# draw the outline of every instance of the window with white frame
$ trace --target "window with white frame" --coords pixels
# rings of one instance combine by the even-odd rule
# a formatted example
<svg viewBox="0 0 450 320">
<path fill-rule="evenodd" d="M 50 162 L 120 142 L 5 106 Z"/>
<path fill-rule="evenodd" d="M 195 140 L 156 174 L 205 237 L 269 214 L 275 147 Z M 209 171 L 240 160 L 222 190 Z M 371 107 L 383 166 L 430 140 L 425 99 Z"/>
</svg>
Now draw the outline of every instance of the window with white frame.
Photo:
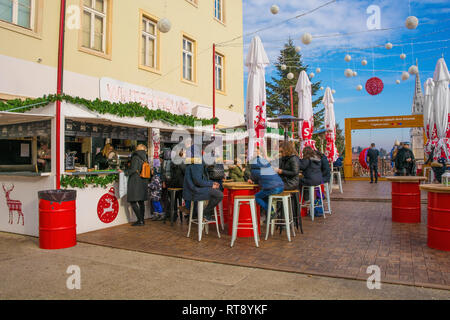
<svg viewBox="0 0 450 320">
<path fill-rule="evenodd" d="M 141 48 L 141 65 L 152 68 L 157 68 L 158 43 L 157 34 L 157 22 L 148 18 L 144 16 L 142 19 L 142 25 Z"/>
<path fill-rule="evenodd" d="M 97 51 L 101 52 L 106 53 L 106 45 L 107 11 L 108 0 L 83 0 L 82 44 L 83 47 L 91 49 Z"/>
<path fill-rule="evenodd" d="M 34 29 L 34 20 L 35 0 L 0 0 L 0 20 L 1 20 L 29 29 Z"/>
<path fill-rule="evenodd" d="M 195 81 L 194 76 L 194 67 L 195 69 L 194 62 L 195 42 L 185 37 L 183 37 L 183 79 L 190 81 Z"/>
<path fill-rule="evenodd" d="M 224 58 L 221 54 L 216 54 L 215 57 L 215 84 L 216 90 L 220 91 L 224 91 Z"/>
<path fill-rule="evenodd" d="M 223 4 L 224 0 L 213 0 L 215 1 L 215 5 L 214 8 L 215 12 L 214 14 L 215 18 L 222 22 L 224 21 L 224 20 Z"/>
</svg>

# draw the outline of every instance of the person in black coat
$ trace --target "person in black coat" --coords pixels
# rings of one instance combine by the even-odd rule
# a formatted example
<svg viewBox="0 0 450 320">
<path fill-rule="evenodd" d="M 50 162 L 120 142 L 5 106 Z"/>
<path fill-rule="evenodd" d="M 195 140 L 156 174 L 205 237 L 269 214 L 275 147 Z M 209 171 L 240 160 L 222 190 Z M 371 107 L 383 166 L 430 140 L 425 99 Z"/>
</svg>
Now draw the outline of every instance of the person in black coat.
<svg viewBox="0 0 450 320">
<path fill-rule="evenodd" d="M 395 167 L 397 171 L 397 175 L 400 176 L 414 176 L 416 175 L 415 168 L 415 158 L 413 153 L 410 149 L 409 146 L 409 142 L 403 142 L 403 146 L 404 147 L 399 150 L 395 159 Z"/>
<path fill-rule="evenodd" d="M 300 179 L 300 183 L 299 190 L 301 191 L 303 186 L 318 186 L 322 184 L 323 178 L 321 169 L 322 163 L 321 165 L 321 160 L 315 151 L 310 147 L 305 147 L 303 151 L 303 157 L 300 161 L 300 169 L 304 176 Z M 309 199 L 309 189 L 305 190 L 303 195 L 303 199 Z"/>
<path fill-rule="evenodd" d="M 133 152 L 131 159 L 131 166 L 124 172 L 128 176 L 127 193 L 127 201 L 130 203 L 137 218 L 137 222 L 134 223 L 133 226 L 140 226 L 144 225 L 145 209 L 145 203 L 148 199 L 148 180 L 141 177 L 141 172 L 143 163 L 147 161 L 147 155 L 146 153 L 147 149 L 145 145 L 140 144 L 136 147 L 136 151 Z"/>
<path fill-rule="evenodd" d="M 278 174 L 279 174 L 284 183 L 284 190 L 297 190 L 299 185 L 299 159 L 294 147 L 291 142 L 283 142 L 280 146 L 280 152 L 282 156 L 280 160 L 280 165 L 278 170 Z"/>
<path fill-rule="evenodd" d="M 200 201 L 209 200 L 207 206 L 204 211 L 204 219 L 208 221 L 211 220 L 214 214 L 214 208 L 223 200 L 223 193 L 219 190 L 220 184 L 209 179 L 206 167 L 200 159 L 194 159 L 194 163 L 187 166 L 184 179 L 183 192 L 183 198 L 187 201 Z"/>
<path fill-rule="evenodd" d="M 325 154 L 321 153 L 322 152 L 317 152 L 318 155 L 321 159 L 321 170 L 323 179 L 323 183 L 330 183 L 331 177 L 331 170 L 330 165 L 328 159 Z"/>
<path fill-rule="evenodd" d="M 375 147 L 375 143 L 372 143 L 370 148 L 367 153 L 366 160 L 369 166 L 370 170 L 370 176 L 371 180 L 370 183 L 373 183 L 374 177 L 375 175 L 375 183 L 377 183 L 378 179 L 378 164 L 379 152 Z"/>
</svg>

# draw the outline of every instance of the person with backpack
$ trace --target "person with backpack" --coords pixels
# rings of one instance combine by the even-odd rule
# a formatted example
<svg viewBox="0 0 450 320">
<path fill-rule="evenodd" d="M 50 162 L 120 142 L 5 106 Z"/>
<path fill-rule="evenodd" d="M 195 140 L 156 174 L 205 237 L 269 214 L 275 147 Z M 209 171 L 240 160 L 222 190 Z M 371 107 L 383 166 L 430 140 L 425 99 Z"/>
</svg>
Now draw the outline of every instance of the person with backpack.
<svg viewBox="0 0 450 320">
<path fill-rule="evenodd" d="M 150 177 L 150 166 L 147 157 L 147 146 L 140 144 L 133 153 L 131 159 L 131 166 L 124 172 L 128 176 L 127 193 L 127 200 L 131 205 L 138 220 L 131 226 L 144 226 L 145 208 L 145 203 L 148 199 L 148 181 Z"/>
</svg>

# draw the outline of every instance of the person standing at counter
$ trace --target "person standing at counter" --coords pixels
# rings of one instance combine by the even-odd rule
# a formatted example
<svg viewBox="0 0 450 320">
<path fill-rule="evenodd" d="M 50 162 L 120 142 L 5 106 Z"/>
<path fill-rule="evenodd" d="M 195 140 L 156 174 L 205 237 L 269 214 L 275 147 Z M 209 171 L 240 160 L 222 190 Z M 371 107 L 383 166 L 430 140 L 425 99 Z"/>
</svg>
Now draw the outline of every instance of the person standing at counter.
<svg viewBox="0 0 450 320">
<path fill-rule="evenodd" d="M 42 142 L 40 148 L 38 152 L 38 157 L 37 161 L 40 167 L 41 171 L 46 172 L 52 171 L 51 170 L 51 151 L 46 142 Z"/>
<path fill-rule="evenodd" d="M 145 208 L 145 203 L 148 199 L 148 179 L 141 177 L 141 174 L 144 163 L 148 163 L 147 154 L 147 148 L 144 144 L 139 144 L 136 148 L 132 155 L 130 168 L 125 171 L 125 173 L 128 177 L 127 194 L 127 201 L 130 203 L 137 218 L 137 222 L 135 222 L 132 226 L 144 226 Z"/>
<path fill-rule="evenodd" d="M 113 146 L 109 143 L 104 146 L 104 147 L 95 157 L 95 165 L 97 165 L 99 170 L 106 170 L 109 168 L 109 164 L 108 162 L 109 158 L 109 154 L 113 152 L 114 150 Z"/>
</svg>

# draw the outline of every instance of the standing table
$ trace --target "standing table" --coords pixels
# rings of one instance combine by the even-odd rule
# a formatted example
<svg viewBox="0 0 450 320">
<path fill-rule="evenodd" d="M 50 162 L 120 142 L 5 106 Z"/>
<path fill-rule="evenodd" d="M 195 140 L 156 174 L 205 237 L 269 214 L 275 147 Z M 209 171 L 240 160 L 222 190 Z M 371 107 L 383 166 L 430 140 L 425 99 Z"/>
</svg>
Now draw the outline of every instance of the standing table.
<svg viewBox="0 0 450 320">
<path fill-rule="evenodd" d="M 254 184 L 250 184 L 245 182 L 224 182 L 223 185 L 224 188 L 227 192 L 228 218 L 223 219 L 228 223 L 228 233 L 231 237 L 232 233 L 233 218 L 234 202 L 234 196 L 251 195 L 255 195 L 258 191 L 259 186 Z M 244 205 L 240 206 L 239 223 L 251 223 L 251 217 L 250 206 Z M 253 230 L 247 229 L 238 229 L 237 237 L 254 237 Z M 257 215 L 258 231 L 260 234 L 260 211 L 258 206 L 257 208 Z"/>
<path fill-rule="evenodd" d="M 430 248 L 446 251 L 450 251 L 450 187 L 447 187 L 437 184 L 420 185 L 420 189 L 428 192 L 428 239 L 427 243 Z"/>
<path fill-rule="evenodd" d="M 427 179 L 422 176 L 397 176 L 393 177 L 387 177 L 387 180 L 392 182 L 392 221 L 400 223 L 421 223 L 421 193 L 419 187 L 421 181 L 425 181 Z"/>
</svg>

